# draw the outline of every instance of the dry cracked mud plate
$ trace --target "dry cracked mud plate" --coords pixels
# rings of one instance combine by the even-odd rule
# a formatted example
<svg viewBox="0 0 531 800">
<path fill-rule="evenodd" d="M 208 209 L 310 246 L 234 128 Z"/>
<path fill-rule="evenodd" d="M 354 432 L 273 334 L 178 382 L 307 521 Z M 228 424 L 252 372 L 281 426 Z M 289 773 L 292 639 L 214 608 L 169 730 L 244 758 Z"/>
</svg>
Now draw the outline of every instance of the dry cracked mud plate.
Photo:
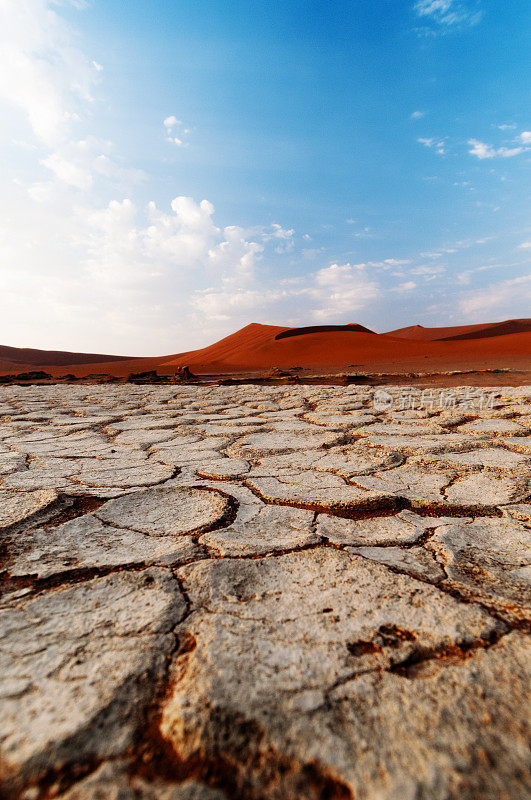
<svg viewBox="0 0 531 800">
<path fill-rule="evenodd" d="M 482 786 L 517 792 L 520 762 L 526 743 L 520 725 L 512 720 L 514 706 L 526 701 L 526 649 L 519 633 L 505 638 L 506 629 L 475 604 L 465 605 L 427 584 L 394 573 L 361 557 L 325 548 L 262 560 L 204 562 L 178 571 L 192 605 L 199 609 L 189 615 L 179 630 L 194 645 L 173 664 L 174 687 L 162 711 L 161 732 L 184 760 L 200 757 L 214 771 L 231 764 L 234 796 L 251 797 L 471 797 Z M 497 775 L 492 775 L 491 760 L 497 761 Z M 477 763 L 479 750 L 484 753 L 483 764 Z"/>
</svg>

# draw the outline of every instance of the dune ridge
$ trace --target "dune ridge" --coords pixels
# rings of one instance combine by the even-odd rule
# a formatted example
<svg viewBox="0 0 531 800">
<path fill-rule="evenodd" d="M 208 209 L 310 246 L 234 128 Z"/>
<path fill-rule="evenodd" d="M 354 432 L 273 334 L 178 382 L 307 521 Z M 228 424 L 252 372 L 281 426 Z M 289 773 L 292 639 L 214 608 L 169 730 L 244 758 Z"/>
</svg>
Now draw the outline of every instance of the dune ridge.
<svg viewBox="0 0 531 800">
<path fill-rule="evenodd" d="M 513 319 L 501 322 L 445 327 L 424 327 L 420 325 L 415 325 L 387 332 L 385 335 L 396 338 L 420 341 L 447 341 L 463 339 L 473 339 L 527 332 L 531 332 L 531 319 Z"/>
<path fill-rule="evenodd" d="M 352 323 L 345 325 L 332 325 L 310 326 L 290 329 L 283 331 L 275 336 L 276 340 L 313 333 L 344 332 L 362 332 L 374 334 L 376 335 L 375 332 L 359 324 Z"/>
<path fill-rule="evenodd" d="M 98 363 L 104 361 L 124 361 L 133 357 L 127 356 L 99 354 L 64 351 L 45 350 L 30 348 L 20 348 L 0 345 L 0 363 L 30 366 L 56 366 L 76 364 L 83 364 Z"/>
</svg>

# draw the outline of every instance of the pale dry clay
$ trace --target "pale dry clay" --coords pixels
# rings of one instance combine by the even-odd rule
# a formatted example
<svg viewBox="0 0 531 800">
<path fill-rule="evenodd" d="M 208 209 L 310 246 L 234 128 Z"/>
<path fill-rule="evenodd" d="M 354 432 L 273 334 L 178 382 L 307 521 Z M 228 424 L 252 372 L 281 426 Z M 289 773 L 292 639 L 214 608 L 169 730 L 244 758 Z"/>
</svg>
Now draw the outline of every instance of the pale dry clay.
<svg viewBox="0 0 531 800">
<path fill-rule="evenodd" d="M 6 798 L 221 800 L 225 798 L 296 800 L 429 800 L 526 799 L 531 792 L 526 722 L 529 676 L 526 628 L 529 623 L 530 389 L 498 387 L 491 407 L 469 407 L 475 389 L 458 389 L 468 400 L 467 408 L 400 408 L 403 387 L 385 387 L 391 402 L 377 408 L 372 387 L 245 386 L 222 387 L 56 386 L 3 388 L 0 397 L 0 522 L 2 577 L 0 608 L 0 740 L 2 792 Z"/>
</svg>

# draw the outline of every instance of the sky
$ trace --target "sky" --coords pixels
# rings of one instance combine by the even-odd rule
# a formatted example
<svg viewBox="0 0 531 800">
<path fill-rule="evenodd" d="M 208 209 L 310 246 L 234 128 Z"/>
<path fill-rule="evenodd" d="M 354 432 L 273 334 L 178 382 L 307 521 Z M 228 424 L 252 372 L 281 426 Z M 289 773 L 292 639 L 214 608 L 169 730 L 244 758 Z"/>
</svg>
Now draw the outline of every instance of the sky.
<svg viewBox="0 0 531 800">
<path fill-rule="evenodd" d="M 0 343 L 12 346 L 137 355 L 171 354 L 210 344 L 251 322 L 290 325 L 357 322 L 381 332 L 407 325 L 444 326 L 528 316 L 531 305 L 531 109 L 530 0 L 188 0 L 0 0 Z"/>
</svg>

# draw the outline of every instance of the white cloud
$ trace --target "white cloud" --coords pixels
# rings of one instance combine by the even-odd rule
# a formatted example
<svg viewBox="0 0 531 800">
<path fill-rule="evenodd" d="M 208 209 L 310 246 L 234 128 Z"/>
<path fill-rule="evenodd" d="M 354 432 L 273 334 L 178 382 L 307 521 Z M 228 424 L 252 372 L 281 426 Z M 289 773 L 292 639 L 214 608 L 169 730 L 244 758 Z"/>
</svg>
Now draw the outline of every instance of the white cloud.
<svg viewBox="0 0 531 800">
<path fill-rule="evenodd" d="M 364 308 L 377 296 L 378 286 L 361 271 L 348 264 L 334 264 L 295 280 L 285 280 L 269 286 L 262 275 L 261 284 L 234 291 L 211 288 L 197 292 L 192 296 L 191 304 L 203 319 L 213 318 L 219 321 L 232 320 L 233 325 L 248 322 L 250 314 L 259 321 L 271 322 L 276 319 L 280 322 L 290 319 L 297 324 L 310 320 L 331 322 L 344 320 Z M 293 309 L 297 308 L 297 318 L 293 320 Z"/>
<path fill-rule="evenodd" d="M 54 183 L 50 181 L 48 182 L 37 182 L 29 186 L 27 190 L 29 196 L 34 202 L 41 203 L 50 202 L 53 197 L 54 189 Z"/>
<path fill-rule="evenodd" d="M 286 229 L 282 228 L 282 226 L 277 223 L 273 223 L 271 227 L 272 227 L 273 231 L 272 237 L 274 238 L 288 240 L 293 238 L 294 230 L 292 229 Z"/>
<path fill-rule="evenodd" d="M 232 284 L 242 285 L 252 280 L 255 276 L 256 263 L 264 250 L 264 246 L 259 243 L 247 240 L 247 235 L 244 229 L 237 226 L 227 226 L 223 232 L 223 240 L 213 248 L 208 251 L 208 267 L 217 269 L 225 285 Z"/>
<path fill-rule="evenodd" d="M 523 131 L 520 135 L 519 137 L 522 143 L 528 145 L 526 144 L 531 144 L 531 131 Z"/>
<path fill-rule="evenodd" d="M 1 270 L 3 291 L 0 301 L 1 328 L 17 325 L 22 310 L 16 296 L 23 296 L 25 312 L 42 330 L 41 346 L 59 346 L 122 352 L 169 352 L 204 343 L 205 335 L 211 340 L 249 321 L 249 314 L 256 315 L 263 321 L 289 319 L 297 308 L 301 322 L 307 319 L 339 318 L 367 305 L 375 296 L 375 283 L 350 265 L 325 268 L 298 280 L 279 282 L 262 263 L 263 255 L 272 254 L 278 242 L 290 242 L 291 229 L 278 225 L 254 236 L 239 226 L 218 227 L 212 203 L 183 196 L 176 197 L 167 211 L 152 202 L 141 208 L 130 198 L 114 200 L 100 207 L 72 202 L 76 189 L 65 183 L 53 182 L 31 189 L 37 195 L 42 194 L 49 202 L 33 211 L 23 205 L 25 214 L 4 215 L 5 232 L 0 249 L 0 263 L 9 265 L 9 270 Z M 23 203 L 26 189 L 16 186 L 16 198 Z"/>
<path fill-rule="evenodd" d="M 515 301 L 524 308 L 528 308 L 531 301 L 531 274 L 498 282 L 476 292 L 465 296 L 459 303 L 459 307 L 462 312 L 469 315 L 477 315 L 487 311 L 495 311 L 499 313 L 505 310 L 511 314 L 515 306 Z"/>
<path fill-rule="evenodd" d="M 183 126 L 183 122 L 174 115 L 171 115 L 163 120 L 163 124 L 166 130 L 166 138 L 169 143 L 179 146 L 186 146 L 186 142 L 181 138 L 183 134 L 190 134 L 190 129 L 183 129 L 182 132 L 179 132 L 179 136 L 175 135 L 174 128 Z"/>
<path fill-rule="evenodd" d="M 305 259 L 312 260 L 318 257 L 321 257 L 323 252 L 327 251 L 325 247 L 321 247 L 319 248 L 304 248 L 301 250 L 301 254 Z"/>
<path fill-rule="evenodd" d="M 90 189 L 97 180 L 107 180 L 119 186 L 133 184 L 143 180 L 145 176 L 141 170 L 133 170 L 124 168 L 114 159 L 110 155 L 113 148 L 110 142 L 91 136 L 81 140 L 65 142 L 40 161 L 41 165 L 53 172 L 56 180 L 69 186 L 86 191 Z"/>
<path fill-rule="evenodd" d="M 425 280 L 432 280 L 438 276 L 446 272 L 446 267 L 442 265 L 435 265 L 422 265 L 414 268 L 410 270 L 410 274 L 417 275 L 424 277 Z"/>
<path fill-rule="evenodd" d="M 287 293 L 277 290 L 253 289 L 232 291 L 207 289 L 202 291 L 198 291 L 191 297 L 191 306 L 203 319 L 223 322 L 235 319 L 247 320 L 249 314 L 262 313 L 276 304 L 285 297 Z"/>
<path fill-rule="evenodd" d="M 55 145 L 67 135 L 71 123 L 79 118 L 78 110 L 81 102 L 90 102 L 95 70 L 93 65 L 74 44 L 75 40 L 65 22 L 54 10 L 54 4 L 48 0 L 2 0 L 2 25 L 0 29 L 0 99 L 20 109 L 26 117 L 36 137 L 49 145 Z"/>
<path fill-rule="evenodd" d="M 53 182 L 32 187 L 36 199 L 48 201 L 39 206 L 29 204 L 24 186 L 15 185 L 2 211 L 3 229 L 0 239 L 0 339 L 16 344 L 9 335 L 9 330 L 20 330 L 20 318 L 31 318 L 30 331 L 40 330 L 39 346 L 122 352 L 174 352 L 230 332 L 219 323 L 223 316 L 231 320 L 229 329 L 248 322 L 247 314 L 260 307 L 265 322 L 268 315 L 289 318 L 300 297 L 301 313 L 313 314 L 320 298 L 305 294 L 300 286 L 281 289 L 267 268 L 256 274 L 264 252 L 272 253 L 278 239 L 254 239 L 239 226 L 218 227 L 214 219 L 214 208 L 208 200 L 197 202 L 189 197 L 176 197 L 167 211 L 153 203 L 140 207 L 130 198 L 114 200 L 101 207 L 76 202 L 76 189 L 64 183 Z M 315 286 L 315 281 L 307 281 L 306 288 Z M 214 322 L 207 316 L 212 310 Z"/>
<path fill-rule="evenodd" d="M 274 251 L 279 254 L 285 253 L 294 249 L 294 229 L 285 229 L 277 223 L 273 223 L 271 226 L 271 232 L 262 232 L 261 237 L 263 241 L 277 240 L 277 243 Z"/>
<path fill-rule="evenodd" d="M 411 291 L 416 288 L 417 284 L 413 281 L 408 281 L 400 284 L 396 287 L 393 288 L 393 291 L 400 292 L 407 292 Z"/>
<path fill-rule="evenodd" d="M 459 285 L 467 285 L 471 283 L 471 279 L 474 275 L 488 271 L 500 269 L 506 270 L 515 267 L 520 267 L 528 262 L 524 261 L 515 262 L 509 263 L 506 261 L 499 263 L 493 263 L 468 269 L 457 274 L 456 278 Z"/>
<path fill-rule="evenodd" d="M 371 229 L 367 226 L 366 225 L 363 229 L 352 234 L 355 238 L 359 238 L 363 239 L 368 238 L 372 238 L 373 234 L 371 233 Z"/>
<path fill-rule="evenodd" d="M 415 120 L 423 118 L 425 116 L 425 112 L 424 112 L 417 110 L 413 112 L 412 112 L 410 116 L 410 118 Z"/>
<path fill-rule="evenodd" d="M 171 115 L 164 119 L 163 123 L 166 128 L 170 130 L 176 126 L 184 124 L 174 115 Z"/>
<path fill-rule="evenodd" d="M 343 265 L 333 264 L 316 272 L 315 281 L 318 286 L 327 287 L 333 287 L 339 289 L 346 282 L 352 280 L 353 274 L 353 269 L 352 264 L 348 263 Z"/>
<path fill-rule="evenodd" d="M 519 246 L 519 248 L 526 249 L 527 249 L 531 248 L 531 241 L 525 241 L 527 242 L 522 242 Z"/>
<path fill-rule="evenodd" d="M 472 26 L 478 23 L 482 17 L 482 12 L 478 8 L 478 3 L 466 3 L 459 0 L 417 0 L 414 6 L 417 15 L 443 28 L 454 28 L 466 26 Z"/>
<path fill-rule="evenodd" d="M 130 199 L 111 201 L 107 207 L 85 214 L 87 226 L 88 271 L 102 283 L 116 285 L 127 284 L 131 281 L 149 283 L 156 277 L 192 287 L 216 278 L 223 282 L 239 285 L 252 277 L 256 256 L 264 250 L 260 244 L 246 240 L 242 229 L 235 226 L 220 229 L 213 222 L 214 207 L 207 199 L 197 203 L 191 197 L 179 196 L 172 201 L 170 214 L 162 211 L 151 201 L 145 210 L 138 209 Z"/>
<path fill-rule="evenodd" d="M 376 268 L 382 268 L 387 271 L 393 267 L 399 266 L 406 265 L 411 263 L 411 259 L 403 259 L 389 258 L 384 260 L 378 261 L 371 261 L 354 264 L 353 266 L 358 269 L 362 269 L 367 267 Z"/>
<path fill-rule="evenodd" d="M 49 156 L 41 161 L 41 164 L 53 172 L 59 180 L 71 186 L 81 189 L 88 189 L 92 186 L 93 180 L 91 172 L 79 164 L 67 159 L 58 152 L 54 152 Z"/>
<path fill-rule="evenodd" d="M 418 138 L 417 141 L 423 145 L 428 148 L 435 149 L 438 154 L 445 155 L 445 143 L 444 139 L 424 138 Z"/>
<path fill-rule="evenodd" d="M 389 258 L 380 263 L 376 262 L 375 265 L 379 266 L 383 266 L 386 268 L 394 266 L 405 265 L 411 263 L 411 259 L 402 259 Z"/>
<path fill-rule="evenodd" d="M 509 158 L 521 154 L 525 148 L 521 147 L 508 148 L 506 147 L 495 148 L 490 145 L 475 139 L 469 139 L 468 144 L 472 147 L 469 151 L 470 154 L 475 156 L 480 160 L 498 157 Z"/>
<path fill-rule="evenodd" d="M 368 278 L 364 270 L 347 263 L 342 265 L 334 264 L 322 269 L 310 276 L 310 284 L 305 290 L 306 295 L 312 302 L 311 316 L 316 320 L 329 321 L 343 318 L 364 308 L 377 296 L 378 286 L 374 280 Z"/>
</svg>

